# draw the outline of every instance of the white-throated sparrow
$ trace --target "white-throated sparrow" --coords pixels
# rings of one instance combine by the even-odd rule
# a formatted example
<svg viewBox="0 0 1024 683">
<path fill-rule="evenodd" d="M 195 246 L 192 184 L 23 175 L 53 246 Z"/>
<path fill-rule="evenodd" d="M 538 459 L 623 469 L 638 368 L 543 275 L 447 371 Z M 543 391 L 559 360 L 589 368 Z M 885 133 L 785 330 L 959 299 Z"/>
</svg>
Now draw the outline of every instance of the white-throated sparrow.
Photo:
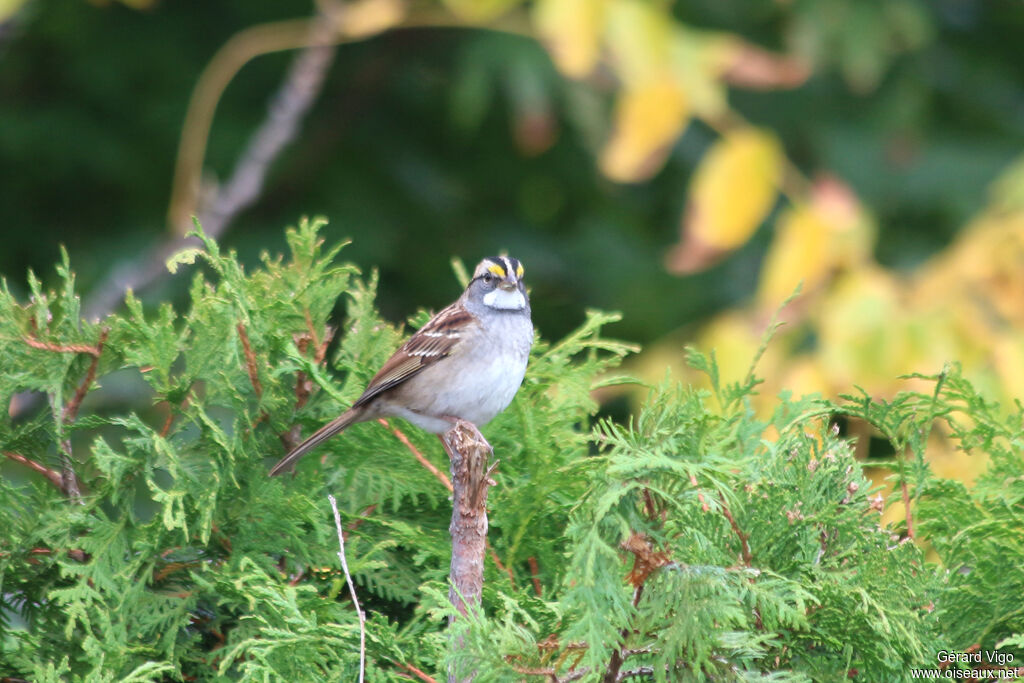
<svg viewBox="0 0 1024 683">
<path fill-rule="evenodd" d="M 378 371 L 362 394 L 348 410 L 321 428 L 289 453 L 270 470 L 271 477 L 288 469 L 300 458 L 321 443 L 354 423 L 385 417 L 402 417 L 418 427 L 437 434 L 445 433 L 459 418 L 482 427 L 508 406 L 523 381 L 533 336 L 529 302 L 522 277 L 525 270 L 517 259 L 503 256 L 484 259 L 476 268 L 470 282 L 460 298 L 437 314 L 403 344 Z"/>
</svg>

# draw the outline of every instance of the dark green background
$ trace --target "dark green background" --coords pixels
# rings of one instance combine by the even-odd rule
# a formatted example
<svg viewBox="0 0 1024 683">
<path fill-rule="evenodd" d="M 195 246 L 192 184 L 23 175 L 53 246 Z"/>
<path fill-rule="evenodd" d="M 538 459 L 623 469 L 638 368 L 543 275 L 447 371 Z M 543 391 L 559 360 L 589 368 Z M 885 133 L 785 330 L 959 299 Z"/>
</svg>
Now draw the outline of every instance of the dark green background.
<svg viewBox="0 0 1024 683">
<path fill-rule="evenodd" d="M 675 279 L 661 268 L 663 252 L 675 239 L 688 179 L 714 134 L 695 123 L 676 145 L 665 168 L 649 183 L 623 187 L 601 177 L 595 166 L 595 147 L 607 133 L 610 93 L 562 80 L 539 47 L 526 39 L 475 30 L 403 30 L 340 48 L 321 95 L 294 144 L 276 161 L 260 201 L 237 218 L 222 240 L 254 264 L 261 250 L 283 250 L 283 228 L 303 215 L 326 215 L 328 240 L 355 239 L 343 257 L 381 270 L 384 314 L 398 320 L 421 306 L 438 309 L 458 294 L 447 261 L 455 254 L 469 263 L 505 248 L 524 262 L 533 291 L 535 318 L 544 335 L 555 339 L 582 320 L 584 306 L 623 310 L 627 316 L 614 334 L 644 342 L 745 299 L 751 294 L 770 227 L 740 251 L 703 275 Z M 910 268 L 944 245 L 986 201 L 986 185 L 1024 146 L 1024 4 L 1008 0 L 898 2 L 918 19 L 924 40 L 908 47 L 881 0 L 705 1 L 675 3 L 677 17 L 692 27 L 729 31 L 770 49 L 782 49 L 797 26 L 809 26 L 827 48 L 811 80 L 794 92 L 730 92 L 730 103 L 745 117 L 780 134 L 788 154 L 807 174 L 830 170 L 851 184 L 879 221 L 878 259 L 888 267 Z M 50 281 L 61 243 L 66 244 L 85 293 L 111 268 L 163 237 L 174 157 L 189 93 L 214 52 L 241 28 L 310 11 L 306 4 L 278 1 L 157 2 L 149 11 L 73 0 L 30 0 L 0 31 L 0 270 L 14 289 L 23 291 L 27 267 Z M 290 53 L 264 56 L 244 67 L 218 105 L 206 166 L 225 179 L 291 61 Z M 549 116 L 556 135 L 553 147 L 537 155 L 524 154 L 513 133 L 519 111 Z M 189 278 L 181 275 L 147 297 L 176 297 Z"/>
</svg>

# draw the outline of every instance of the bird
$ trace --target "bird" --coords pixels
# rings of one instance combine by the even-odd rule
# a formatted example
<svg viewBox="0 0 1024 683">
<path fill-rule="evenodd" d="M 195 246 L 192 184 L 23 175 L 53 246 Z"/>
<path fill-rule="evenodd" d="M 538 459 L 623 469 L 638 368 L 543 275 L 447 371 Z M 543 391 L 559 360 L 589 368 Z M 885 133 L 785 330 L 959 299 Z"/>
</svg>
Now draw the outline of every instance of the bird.
<svg viewBox="0 0 1024 683">
<path fill-rule="evenodd" d="M 524 281 L 524 267 L 517 259 L 506 256 L 484 258 L 477 266 L 465 290 L 457 300 L 436 314 L 396 350 L 373 377 L 360 397 L 343 413 L 322 427 L 289 452 L 268 473 L 273 477 L 291 469 L 298 460 L 326 440 L 356 423 L 387 417 L 401 417 L 416 426 L 440 436 L 461 420 L 481 428 L 509 406 L 523 381 L 534 336 L 530 304 Z"/>
</svg>

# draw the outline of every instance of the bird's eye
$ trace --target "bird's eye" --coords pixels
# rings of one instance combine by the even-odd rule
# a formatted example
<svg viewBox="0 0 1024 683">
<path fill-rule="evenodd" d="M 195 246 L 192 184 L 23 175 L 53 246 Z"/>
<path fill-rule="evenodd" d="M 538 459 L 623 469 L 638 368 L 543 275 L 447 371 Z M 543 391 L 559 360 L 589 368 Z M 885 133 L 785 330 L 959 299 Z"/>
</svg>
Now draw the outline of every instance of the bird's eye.
<svg viewBox="0 0 1024 683">
<path fill-rule="evenodd" d="M 488 284 L 492 282 L 494 278 L 493 274 L 489 273 L 484 273 L 483 278 L 484 282 Z"/>
</svg>

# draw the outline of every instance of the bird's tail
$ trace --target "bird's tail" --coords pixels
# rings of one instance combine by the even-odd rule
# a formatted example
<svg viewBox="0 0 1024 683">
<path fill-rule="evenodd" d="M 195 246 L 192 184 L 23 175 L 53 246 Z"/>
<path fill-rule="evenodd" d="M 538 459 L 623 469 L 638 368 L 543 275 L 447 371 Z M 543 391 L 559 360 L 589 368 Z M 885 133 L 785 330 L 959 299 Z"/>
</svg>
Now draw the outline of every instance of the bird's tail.
<svg viewBox="0 0 1024 683">
<path fill-rule="evenodd" d="M 290 469 L 298 460 L 325 440 L 344 430 L 353 423 L 357 421 L 362 411 L 357 408 L 351 408 L 322 427 L 296 447 L 270 469 L 269 476 L 275 476 Z"/>
</svg>

